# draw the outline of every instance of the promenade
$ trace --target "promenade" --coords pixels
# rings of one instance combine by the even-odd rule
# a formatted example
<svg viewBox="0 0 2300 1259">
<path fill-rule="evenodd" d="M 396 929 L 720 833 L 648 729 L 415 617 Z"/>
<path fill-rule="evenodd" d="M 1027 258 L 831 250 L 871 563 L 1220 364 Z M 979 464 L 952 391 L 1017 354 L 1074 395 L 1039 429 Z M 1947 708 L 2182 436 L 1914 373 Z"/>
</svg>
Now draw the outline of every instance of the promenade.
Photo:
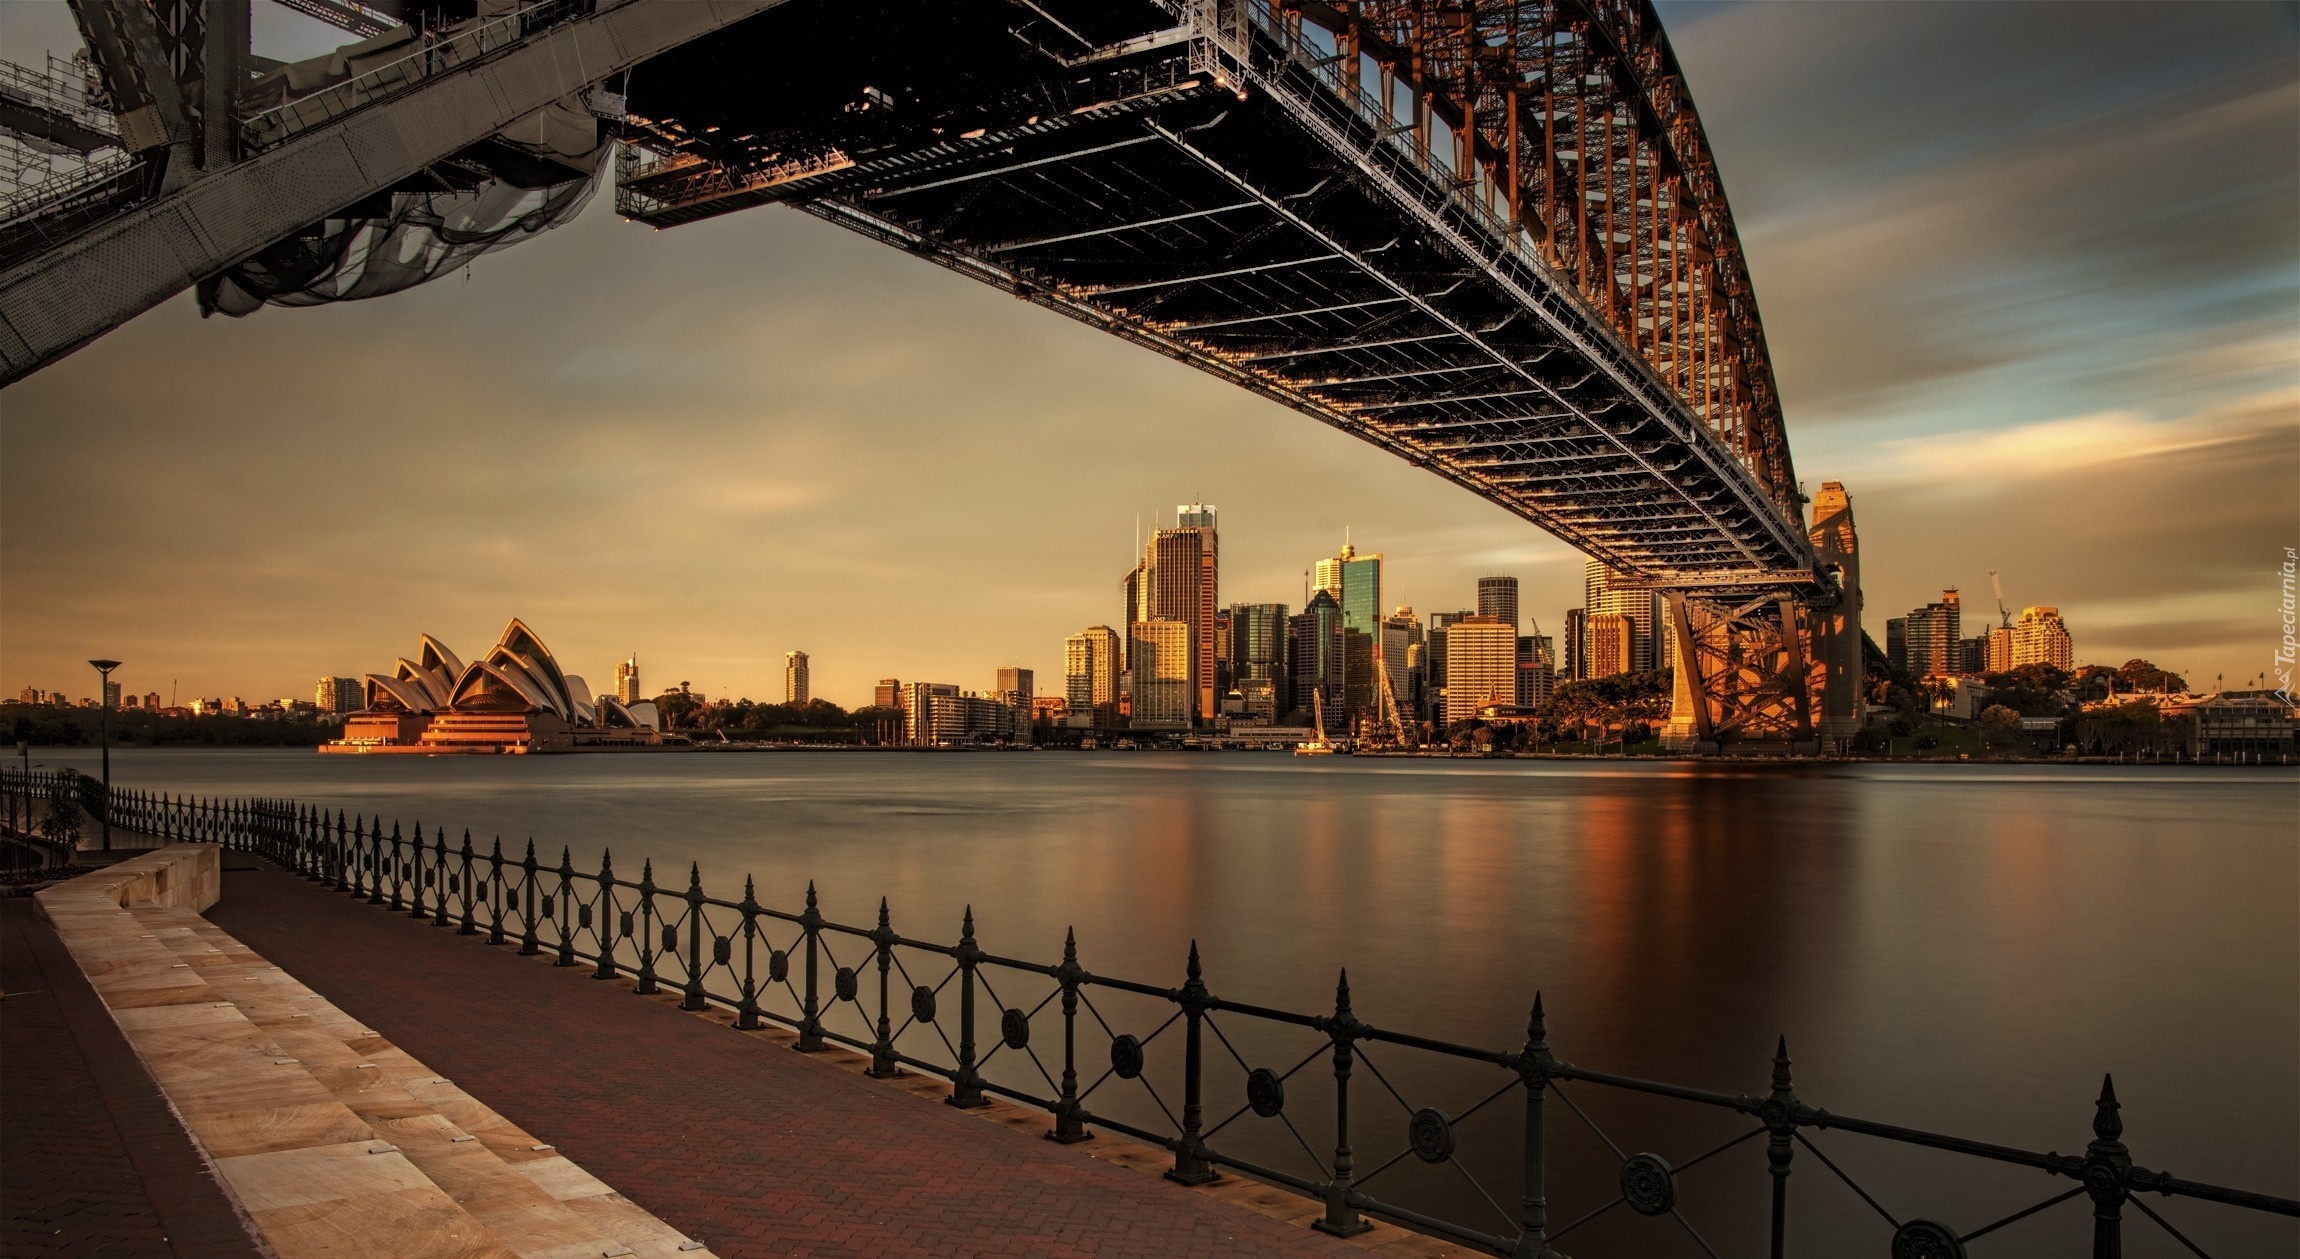
<svg viewBox="0 0 2300 1259">
<path fill-rule="evenodd" d="M 939 1104 L 940 1080 L 907 1091 L 786 1048 L 787 1036 L 748 1034 L 589 976 L 588 968 L 556 968 L 345 897 L 236 853 L 209 919 L 319 994 L 561 1152 L 644 1209 L 724 1256 L 1320 1256 L 1449 1252 L 1429 1239 L 1388 1229 L 1343 1243 L 1227 1199 L 1268 1202 L 1297 1217 L 1315 1205 L 1230 1177 L 1219 1193 L 1183 1189 L 1141 1169 L 1166 1156 L 1110 1137 L 1068 1148 L 1038 1138 L 1045 1117 L 1002 1124 Z"/>
</svg>

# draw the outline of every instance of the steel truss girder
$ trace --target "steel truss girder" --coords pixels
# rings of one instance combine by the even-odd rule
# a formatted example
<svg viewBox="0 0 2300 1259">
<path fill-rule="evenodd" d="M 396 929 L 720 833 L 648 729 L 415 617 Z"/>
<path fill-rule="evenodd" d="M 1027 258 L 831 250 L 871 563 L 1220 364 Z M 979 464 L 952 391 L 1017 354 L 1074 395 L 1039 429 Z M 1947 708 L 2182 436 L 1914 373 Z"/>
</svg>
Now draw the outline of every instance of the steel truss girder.
<svg viewBox="0 0 2300 1259">
<path fill-rule="evenodd" d="M 1671 715 L 1662 737 L 1669 747 L 1713 753 L 1733 744 L 1785 747 L 1793 751 L 1817 750 L 1812 712 L 1818 679 L 1809 647 L 1813 609 L 1801 605 L 1802 590 L 1782 584 L 1767 592 L 1724 602 L 1676 589 L 1665 595 L 1672 628 L 1674 688 Z"/>
<path fill-rule="evenodd" d="M 108 219 L 65 243 L 0 274 L 0 384 L 20 379 L 133 317 L 356 200 L 394 184 L 566 95 L 568 66 L 602 78 L 777 5 L 782 0 L 679 0 L 624 5 L 567 19 L 489 60 L 447 72 Z"/>
<path fill-rule="evenodd" d="M 978 246 L 984 253 L 993 254 L 1011 252 L 1100 237 L 1212 217 L 1245 209 L 1259 208 L 1255 202 L 1241 202 L 1236 204 L 1178 213 L 1151 219 L 1140 220 L 1049 236 Z"/>
</svg>

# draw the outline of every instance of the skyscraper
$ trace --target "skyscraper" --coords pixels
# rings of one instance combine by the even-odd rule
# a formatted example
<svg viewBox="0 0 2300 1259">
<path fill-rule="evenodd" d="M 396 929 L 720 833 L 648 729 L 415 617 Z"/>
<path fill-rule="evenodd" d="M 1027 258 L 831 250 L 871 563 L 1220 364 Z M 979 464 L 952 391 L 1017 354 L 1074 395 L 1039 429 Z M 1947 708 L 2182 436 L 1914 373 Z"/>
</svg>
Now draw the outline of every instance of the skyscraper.
<svg viewBox="0 0 2300 1259">
<path fill-rule="evenodd" d="M 1012 734 L 1021 742 L 1030 742 L 1032 727 L 1032 708 L 1035 697 L 1034 686 L 1034 671 L 1028 668 L 1012 666 L 1000 668 L 997 672 L 995 698 L 1014 712 Z"/>
<path fill-rule="evenodd" d="M 1586 609 L 1570 608 L 1565 613 L 1565 656 L 1563 681 L 1583 681 L 1589 678 L 1587 648 Z"/>
<path fill-rule="evenodd" d="M 794 650 L 786 653 L 785 687 L 786 697 L 784 703 L 792 705 L 803 705 L 810 702 L 809 656 L 804 651 Z"/>
<path fill-rule="evenodd" d="M 1469 616 L 1446 627 L 1447 678 L 1445 720 L 1450 725 L 1475 718 L 1481 708 L 1489 704 L 1515 704 L 1517 695 L 1517 637 L 1514 626 L 1494 617 Z"/>
<path fill-rule="evenodd" d="M 2031 664 L 2046 664 L 2065 670 L 2073 668 L 2073 642 L 2055 606 L 2031 606 L 2023 609 L 2011 632 L 2011 668 Z"/>
<path fill-rule="evenodd" d="M 1321 589 L 1313 594 L 1303 611 L 1290 619 L 1288 652 L 1292 671 L 1294 712 L 1306 713 L 1313 709 L 1313 695 L 1323 695 L 1329 734 L 1343 729 L 1344 674 L 1341 607 L 1331 593 Z"/>
<path fill-rule="evenodd" d="M 1469 610 L 1431 614 L 1425 637 L 1426 676 L 1424 680 L 1425 710 L 1431 723 L 1442 727 L 1446 722 L 1445 698 L 1449 683 L 1447 668 L 1447 635 L 1451 626 L 1477 613 Z"/>
<path fill-rule="evenodd" d="M 1514 628 L 1519 625 L 1518 579 L 1513 576 L 1481 577 L 1478 582 L 1478 615 L 1500 619 Z"/>
<path fill-rule="evenodd" d="M 1662 596 L 1653 590 L 1618 589 L 1625 575 L 1592 558 L 1585 565 L 1585 611 L 1591 620 L 1590 632 L 1595 635 L 1594 619 L 1603 614 L 1617 614 L 1627 618 L 1633 628 L 1631 654 L 1623 672 L 1648 670 L 1667 666 L 1659 655 Z M 1591 647 L 1591 677 L 1611 676 L 1594 671 L 1594 638 Z"/>
<path fill-rule="evenodd" d="M 1361 555 L 1346 541 L 1339 554 L 1316 561 L 1314 583 L 1317 589 L 1332 595 L 1342 611 L 1342 626 L 1372 635 L 1378 633 L 1382 617 L 1382 554 Z"/>
<path fill-rule="evenodd" d="M 1904 624 L 1903 666 L 1915 677 L 1957 675 L 1961 666 L 1961 613 L 1959 592 L 1954 588 L 1944 589 L 1942 599 L 1911 611 Z"/>
<path fill-rule="evenodd" d="M 626 705 L 637 703 L 641 698 L 639 669 L 634 654 L 624 662 L 618 664 L 616 670 L 616 697 Z"/>
<path fill-rule="evenodd" d="M 883 708 L 900 708 L 902 704 L 902 685 L 898 678 L 882 678 L 876 683 L 873 693 L 873 706 Z"/>
<path fill-rule="evenodd" d="M 1211 505 L 1191 504 L 1177 507 L 1177 527 L 1155 530 L 1138 564 L 1126 581 L 1128 605 L 1128 669 L 1138 669 L 1132 658 L 1134 623 L 1153 620 L 1173 621 L 1186 626 L 1190 637 L 1184 653 L 1192 721 L 1210 721 L 1218 713 L 1221 696 L 1217 667 L 1218 553 L 1217 509 Z"/>
<path fill-rule="evenodd" d="M 1194 655 L 1193 626 L 1188 621 L 1153 618 L 1129 625 L 1132 692 L 1131 726 L 1138 728 L 1183 729 L 1192 724 Z"/>
<path fill-rule="evenodd" d="M 1121 650 L 1117 633 L 1107 626 L 1092 626 L 1065 639 L 1065 697 L 1070 719 L 1075 724 L 1109 727 L 1116 723 L 1121 665 Z"/>
<path fill-rule="evenodd" d="M 363 689 L 360 679 L 353 677 L 330 676 L 319 679 L 315 689 L 315 704 L 321 713 L 339 715 L 360 710 L 364 703 Z M 146 707 L 158 708 L 154 701 Z"/>
<path fill-rule="evenodd" d="M 1608 612 L 1591 615 L 1588 619 L 1589 647 L 1589 676 L 1594 680 L 1636 671 L 1637 648 L 1641 640 L 1635 622 L 1625 614 Z"/>
<path fill-rule="evenodd" d="M 1246 702 L 1248 714 L 1272 723 L 1284 717 L 1295 706 L 1289 662 L 1289 610 L 1285 604 L 1234 604 L 1229 611 L 1231 655 L 1230 672 L 1232 685 Z"/>
<path fill-rule="evenodd" d="M 1382 624 L 1380 648 L 1380 663 L 1388 678 L 1389 692 L 1379 697 L 1378 707 L 1394 716 L 1400 723 L 1411 724 L 1420 721 L 1423 682 L 1421 664 L 1424 658 L 1425 633 L 1411 606 L 1400 606 Z"/>
</svg>

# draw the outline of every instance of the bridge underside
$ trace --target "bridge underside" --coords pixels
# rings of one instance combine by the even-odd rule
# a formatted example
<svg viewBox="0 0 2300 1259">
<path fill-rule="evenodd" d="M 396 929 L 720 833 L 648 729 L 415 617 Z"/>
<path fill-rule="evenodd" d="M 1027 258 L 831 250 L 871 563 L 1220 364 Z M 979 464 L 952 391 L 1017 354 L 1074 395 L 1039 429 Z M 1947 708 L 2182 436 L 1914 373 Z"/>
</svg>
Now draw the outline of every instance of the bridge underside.
<svg viewBox="0 0 2300 1259">
<path fill-rule="evenodd" d="M 1563 287 L 1517 230 L 1325 83 L 1261 29 L 1220 40 L 1154 4 L 1071 6 L 1020 31 L 1003 7 L 795 3 L 657 61 L 632 81 L 629 108 L 647 132 L 621 168 L 620 210 L 660 227 L 781 200 L 1167 354 L 1359 436 L 1505 507 L 1624 572 L 1676 588 L 1807 587 L 1813 580 L 1801 528 L 1576 291 Z M 777 51 L 796 45 L 841 50 L 794 67 Z"/>
</svg>

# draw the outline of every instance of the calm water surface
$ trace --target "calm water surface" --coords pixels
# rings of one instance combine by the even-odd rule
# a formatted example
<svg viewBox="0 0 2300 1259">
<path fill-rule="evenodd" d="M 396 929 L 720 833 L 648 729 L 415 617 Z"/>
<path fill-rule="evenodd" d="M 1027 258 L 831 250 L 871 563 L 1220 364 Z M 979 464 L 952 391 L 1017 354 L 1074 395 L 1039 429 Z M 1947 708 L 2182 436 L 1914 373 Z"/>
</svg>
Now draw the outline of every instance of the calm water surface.
<svg viewBox="0 0 2300 1259">
<path fill-rule="evenodd" d="M 681 884 L 694 861 L 714 894 L 735 897 L 753 874 L 763 901 L 795 909 L 812 878 L 828 917 L 868 926 L 883 895 L 904 935 L 952 941 L 970 904 L 984 949 L 1052 962 L 1070 925 L 1091 971 L 1175 985 L 1194 938 L 1219 996 L 1312 1011 L 1330 1008 L 1337 971 L 1347 966 L 1360 1019 L 1499 1050 L 1519 1044 L 1534 991 L 1544 991 L 1554 1051 L 1583 1066 L 1734 1092 L 1764 1092 L 1776 1036 L 1788 1037 L 1801 1098 L 1830 1110 L 2037 1149 L 2081 1150 L 2102 1073 L 2113 1071 L 2135 1160 L 2178 1175 L 2300 1197 L 2300 775 L 2105 767 L 1726 766 L 1302 759 L 1268 754 L 720 754 L 511 758 L 324 758 L 305 752 L 132 749 L 113 754 L 117 784 L 173 792 L 276 795 L 538 847 L 592 869 L 604 847 L 627 878 L 651 858 L 662 881 Z M 1817 1139 L 1897 1216 L 1932 1215 L 1968 1230 L 2070 1186 L 2033 1173 L 1968 1167 L 1836 1134 Z M 1763 1226 L 1763 1154 L 1753 1141 L 1686 1177 L 1685 1212 L 1722 1253 L 1746 1250 Z M 1883 1253 L 1888 1227 L 1801 1151 L 1792 1214 L 1808 1253 Z M 1657 1149 L 1680 1163 L 1741 1129 L 1583 1089 L 1574 1096 L 1624 1149 Z M 1553 1106 L 1553 1221 L 1569 1221 L 1610 1196 L 1613 1159 Z M 2300 1255 L 2300 1230 L 2212 1207 L 2152 1202 L 2214 1254 Z M 2073 1202 L 1974 1244 L 1979 1254 L 2089 1254 L 2083 1207 Z M 1690 1239 L 1619 1211 L 1571 1238 L 1585 1254 L 1700 1254 Z M 1381 1066 L 1413 1102 L 1466 1111 L 1494 1081 L 1456 1078 L 1394 1053 Z M 1504 1207 L 1514 1204 L 1513 1114 L 1496 1105 L 1473 1162 Z M 1378 1093 L 1357 1092 L 1361 1172 L 1401 1145 L 1404 1111 Z M 1409 1161 L 1372 1187 L 1445 1196 L 1469 1218 L 1477 1199 Z M 1287 1112 L 1321 1153 L 1332 1138 L 1309 1111 L 1331 1104 L 1304 1074 Z M 1287 1067 L 1315 1045 L 1246 1033 L 1241 1052 Z M 1302 1154 L 1281 1129 L 1223 1134 L 1273 1156 Z M 2179 1253 L 2131 1225 L 2128 1255 Z M 34 758 L 93 770 L 94 754 L 47 751 Z"/>
</svg>

